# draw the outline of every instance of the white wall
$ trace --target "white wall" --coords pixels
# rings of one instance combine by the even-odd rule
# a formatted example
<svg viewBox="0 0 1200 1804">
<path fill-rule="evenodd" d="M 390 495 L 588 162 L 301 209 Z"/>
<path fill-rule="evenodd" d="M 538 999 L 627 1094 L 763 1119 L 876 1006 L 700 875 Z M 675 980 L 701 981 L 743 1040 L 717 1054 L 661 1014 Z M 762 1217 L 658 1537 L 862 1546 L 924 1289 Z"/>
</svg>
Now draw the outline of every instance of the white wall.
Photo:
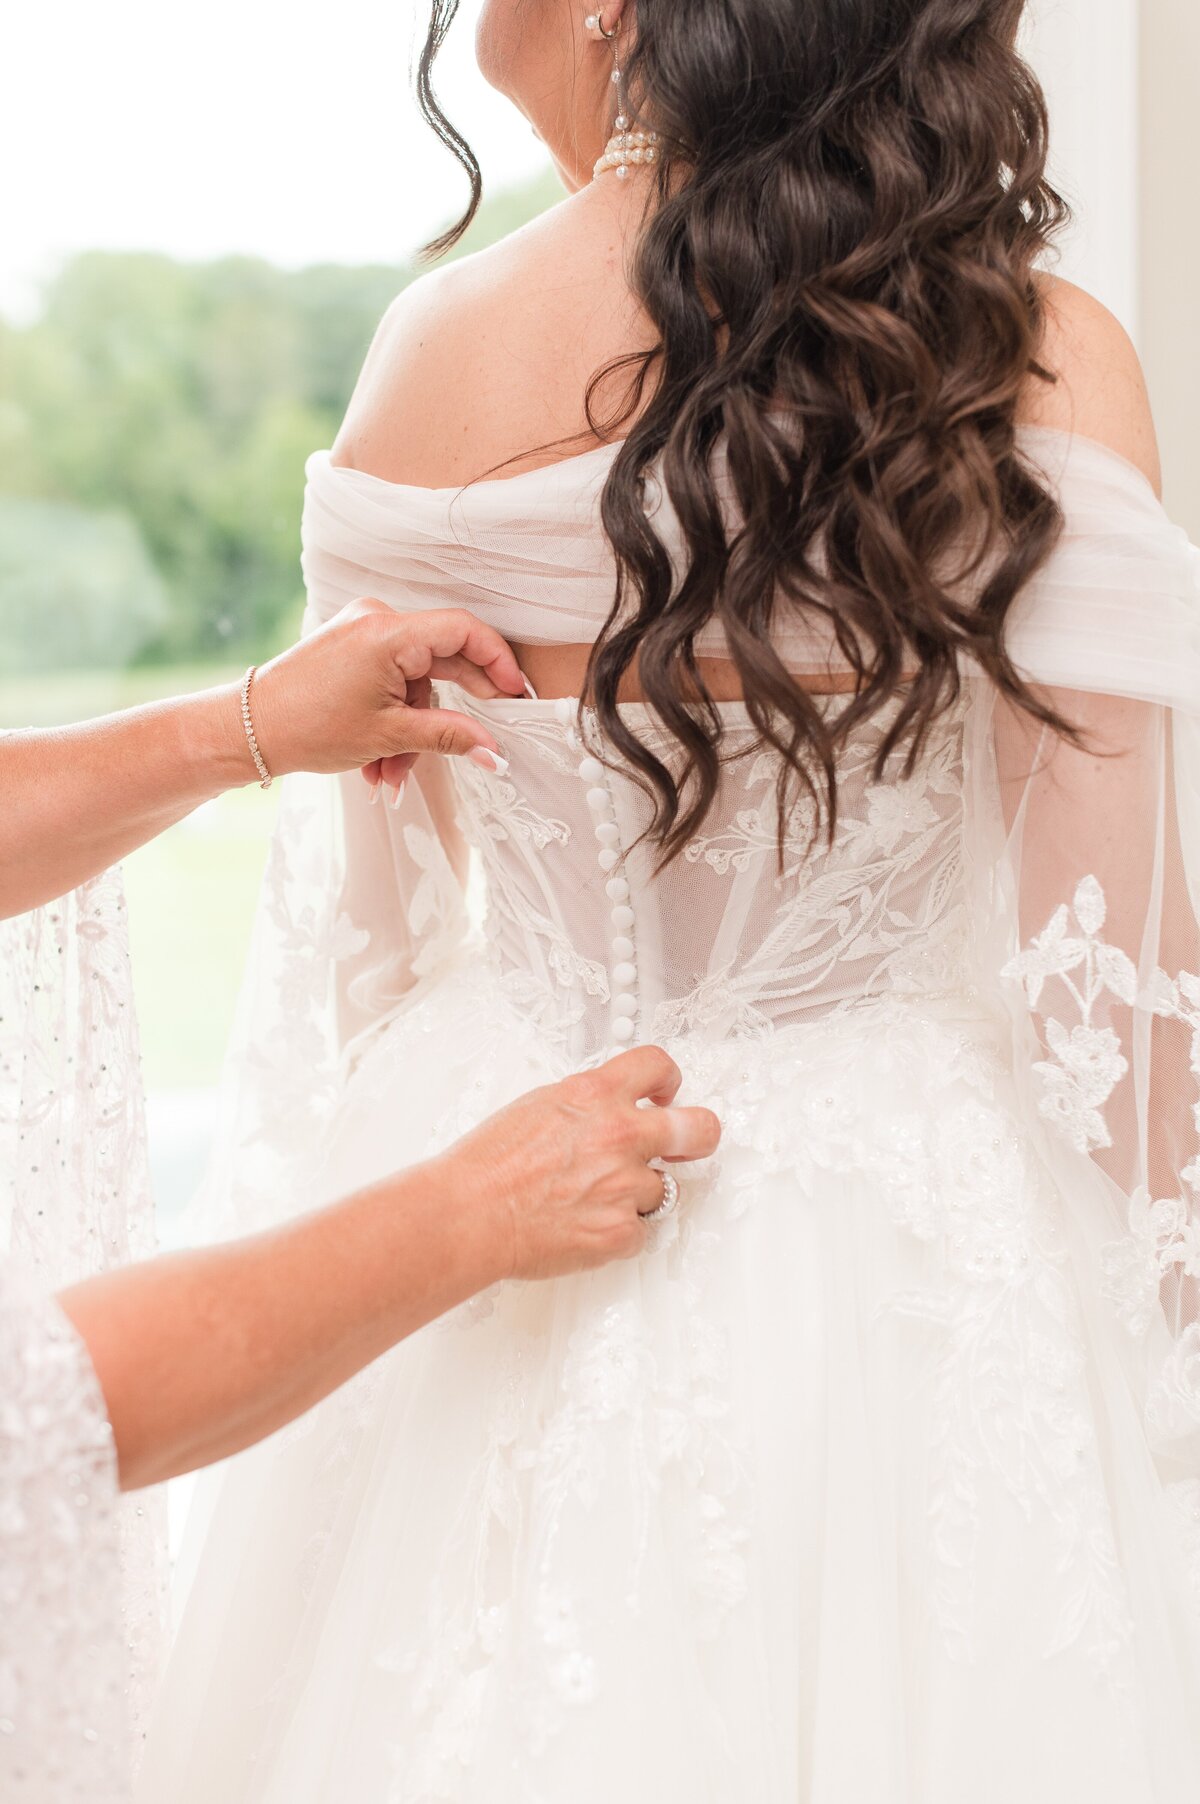
<svg viewBox="0 0 1200 1804">
<path fill-rule="evenodd" d="M 1200 544 L 1200 7 L 1195 0 L 1141 0 L 1140 90 L 1141 94 L 1139 259 L 1141 348 L 1157 424 L 1164 471 L 1164 498 L 1173 518 Z"/>
<path fill-rule="evenodd" d="M 1053 176 L 1076 208 L 1077 220 L 1065 243 L 1060 272 L 1093 292 L 1115 312 L 1135 338 L 1146 370 L 1163 458 L 1165 499 L 1172 516 L 1200 541 L 1200 7 L 1195 0 L 1031 0 L 1024 48 L 1046 86 L 1051 111 Z"/>
<path fill-rule="evenodd" d="M 1139 108 L 1138 103 L 1138 0 L 1031 0 L 1023 47 L 1046 88 L 1052 123 L 1052 178 L 1073 206 L 1077 220 L 1063 242 L 1059 273 L 1087 288 L 1115 312 L 1135 338 L 1139 336 L 1138 231 Z"/>
</svg>

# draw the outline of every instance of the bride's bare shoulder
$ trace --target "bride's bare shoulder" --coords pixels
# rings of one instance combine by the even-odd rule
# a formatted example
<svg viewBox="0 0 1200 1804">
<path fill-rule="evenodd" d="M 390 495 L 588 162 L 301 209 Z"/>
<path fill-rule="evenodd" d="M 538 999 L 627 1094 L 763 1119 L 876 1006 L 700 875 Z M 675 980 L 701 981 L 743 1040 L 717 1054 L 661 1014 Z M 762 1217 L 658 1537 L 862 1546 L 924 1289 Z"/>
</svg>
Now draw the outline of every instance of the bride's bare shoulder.
<svg viewBox="0 0 1200 1804">
<path fill-rule="evenodd" d="M 490 473 L 513 474 L 595 444 L 582 410 L 589 378 L 612 358 L 654 342 L 655 334 L 630 291 L 625 269 L 644 196 L 641 185 L 600 182 L 572 195 L 499 243 L 425 273 L 402 291 L 380 325 L 336 443 L 335 460 L 398 482 L 430 487 L 453 486 Z M 1021 408 L 1022 419 L 1095 439 L 1140 468 L 1161 493 L 1161 474 L 1155 429 L 1140 361 L 1127 332 L 1113 314 L 1085 290 L 1060 278 L 1044 276 L 1045 324 L 1039 359 L 1057 380 L 1029 379 Z"/>
<path fill-rule="evenodd" d="M 446 264 L 418 277 L 398 296 L 379 327 L 334 449 L 335 460 L 392 480 L 432 487 L 457 485 L 503 464 L 504 475 L 594 444 L 583 415 L 583 393 L 594 370 L 636 342 L 654 342 L 625 281 L 625 246 L 630 224 L 625 196 L 616 198 L 596 184 L 566 199 L 497 244 Z M 579 439 L 556 453 L 529 451 L 570 434 Z"/>
<path fill-rule="evenodd" d="M 1053 384 L 1032 377 L 1027 387 L 1020 415 L 1025 421 L 1079 434 L 1109 447 L 1143 471 L 1161 496 L 1161 468 L 1157 438 L 1143 370 L 1131 338 L 1114 314 L 1087 291 L 1058 277 L 1044 277 L 1045 323 L 1039 360 L 1057 378 Z"/>
</svg>

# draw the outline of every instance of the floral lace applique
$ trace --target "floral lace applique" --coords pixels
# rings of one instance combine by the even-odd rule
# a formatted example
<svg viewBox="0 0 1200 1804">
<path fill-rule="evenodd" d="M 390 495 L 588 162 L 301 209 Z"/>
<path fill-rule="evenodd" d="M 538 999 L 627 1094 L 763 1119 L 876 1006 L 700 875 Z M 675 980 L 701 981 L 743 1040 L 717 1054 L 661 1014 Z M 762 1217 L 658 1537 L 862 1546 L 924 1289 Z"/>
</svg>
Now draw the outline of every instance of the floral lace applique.
<svg viewBox="0 0 1200 1804">
<path fill-rule="evenodd" d="M 564 820 L 539 814 L 510 781 L 485 774 L 467 761 L 457 759 L 455 775 L 463 793 L 466 820 L 474 843 L 481 847 L 484 838 L 499 842 L 512 838 L 539 851 L 552 844 L 567 845 L 571 838 L 571 828 Z"/>
<path fill-rule="evenodd" d="M 1133 1336 L 1144 1337 L 1161 1308 L 1163 1283 L 1174 1271 L 1192 1279 L 1200 1279 L 1200 1217 L 1195 1217 L 1182 1197 L 1152 1201 L 1143 1187 L 1130 1197 L 1128 1216 L 1129 1232 L 1123 1239 L 1108 1243 L 1100 1253 L 1106 1277 L 1105 1294 Z"/>
<path fill-rule="evenodd" d="M 878 1181 L 894 1220 L 943 1252 L 945 1280 L 895 1297 L 899 1314 L 928 1321 L 942 1339 L 932 1397 L 933 1467 L 930 1520 L 938 1560 L 934 1599 L 948 1646 L 957 1658 L 970 1659 L 974 1641 L 975 1575 L 981 1534 L 978 1509 L 981 1474 L 999 1478 L 1026 1516 L 1048 1510 L 1058 1530 L 1060 1582 L 1042 1635 L 1047 1656 L 1080 1639 L 1118 1689 L 1125 1683 L 1122 1655 L 1129 1641 L 1128 1610 L 1088 1405 L 1083 1350 L 1057 1225 L 1011 1116 L 982 1097 L 947 1101 L 936 1115 L 922 1113 L 886 1125 L 875 1156 Z"/>
<path fill-rule="evenodd" d="M 998 1481 L 1027 1519 L 1046 1513 L 1055 1527 L 1058 1578 L 1036 1631 L 1047 1655 L 1079 1641 L 1117 1694 L 1127 1679 L 1128 1608 L 1089 1405 L 1083 1344 L 1058 1222 L 1016 1121 L 1002 1100 L 1009 1080 L 1002 1050 L 973 1032 L 914 1018 L 895 1006 L 865 1011 L 861 1032 L 850 1017 L 824 1040 L 822 1074 L 816 1078 L 802 1040 L 780 1038 L 769 1066 L 735 1046 L 668 1046 L 687 1071 L 690 1095 L 719 1108 L 726 1128 L 719 1157 L 721 1190 L 751 1200 L 769 1172 L 786 1170 L 799 1198 L 824 1195 L 832 1173 L 864 1175 L 892 1221 L 931 1252 L 922 1280 L 893 1294 L 887 1313 L 931 1337 L 929 1530 L 934 1558 L 933 1601 L 947 1648 L 957 1660 L 973 1658 L 979 1627 L 975 1577 L 983 1557 L 982 1499 Z M 898 1072 L 927 1075 L 909 1096 L 881 1109 Z"/>
<path fill-rule="evenodd" d="M 1054 1059 L 1037 1062 L 1034 1068 L 1043 1086 L 1039 1106 L 1042 1116 L 1061 1127 L 1078 1151 L 1087 1152 L 1112 1145 L 1102 1110 L 1129 1067 L 1116 1032 L 1093 1021 L 1100 1000 L 1109 994 L 1128 1007 L 1137 1000 L 1137 972 L 1127 954 L 1101 939 L 1107 911 L 1104 894 L 1095 877 L 1087 876 L 1078 885 L 1071 905 L 1062 904 L 1029 949 L 1007 962 L 1001 976 L 1022 981 L 1030 1007 L 1035 1010 L 1047 980 L 1059 978 L 1079 1008 L 1081 1021 L 1069 1029 L 1054 1018 L 1046 1019 L 1044 1033 Z"/>
<path fill-rule="evenodd" d="M 911 777 L 878 783 L 870 779 L 885 723 L 875 722 L 845 749 L 839 767 L 839 796 L 845 804 L 840 811 L 832 849 L 820 859 L 813 856 L 814 845 L 822 846 L 826 818 L 806 793 L 795 798 L 784 822 L 783 863 L 774 880 L 779 888 L 805 883 L 829 861 L 840 869 L 874 863 L 880 853 L 887 860 L 897 859 L 900 870 L 907 870 L 927 856 L 931 841 L 946 829 L 946 812 L 935 807 L 931 795 L 961 798 L 961 722 L 951 716 L 940 745 Z M 683 853 L 689 864 L 704 863 L 718 875 L 749 871 L 757 861 L 777 862 L 780 848 L 776 793 L 780 764 L 775 752 L 761 752 L 752 758 L 744 788 L 767 790 L 756 806 L 739 810 L 719 832 L 693 838 Z"/>
<path fill-rule="evenodd" d="M 370 936 L 342 910 L 334 882 L 305 867 L 297 849 L 311 818 L 311 810 L 295 806 L 286 791 L 280 825 L 272 837 L 259 904 L 262 917 L 272 930 L 272 974 L 287 1013 L 287 1032 L 261 1038 L 247 1054 L 252 1081 L 229 1104 L 239 1114 L 240 1160 L 235 1182 L 210 1182 L 202 1197 L 205 1236 L 233 1232 L 272 1221 L 278 1201 L 290 1191 L 288 1172 L 312 1168 L 320 1153 L 323 1131 L 338 1094 L 336 1055 L 325 1016 L 336 964 L 344 964 L 352 987 L 354 958 L 368 948 Z"/>
<path fill-rule="evenodd" d="M 1183 1329 L 1159 1371 L 1149 1396 L 1146 1412 L 1148 1426 L 1161 1442 L 1174 1442 L 1190 1437 L 1200 1428 L 1200 1322 L 1191 1322 Z"/>
<path fill-rule="evenodd" d="M 822 825 L 804 798 L 792 810 L 779 871 L 775 794 L 778 759 L 765 753 L 753 758 L 745 786 L 769 789 L 757 807 L 741 810 L 720 831 L 692 840 L 685 856 L 723 878 L 768 869 L 775 900 L 773 912 L 727 979 L 732 999 L 761 1018 L 772 1018 L 786 997 L 789 1014 L 809 996 L 824 996 L 827 1010 L 839 994 L 853 1007 L 869 995 L 964 990 L 970 985 L 969 924 L 962 896 L 962 720 L 952 713 L 913 776 L 875 782 L 872 773 L 883 723 L 876 723 L 846 747 L 839 765 L 839 816 L 832 846 L 824 845 Z"/>
<path fill-rule="evenodd" d="M 664 1486 L 672 1486 L 672 1541 L 685 1552 L 684 1568 L 700 1633 L 717 1636 L 728 1612 L 747 1594 L 743 1547 L 748 1533 L 741 1461 L 728 1437 L 727 1352 L 721 1331 L 693 1307 L 701 1262 L 720 1255 L 714 1237 L 684 1225 L 665 1255 L 675 1260 L 681 1342 L 674 1356 L 652 1349 L 640 1304 L 626 1287 L 579 1318 L 549 1374 L 544 1337 L 512 1326 L 498 1343 L 485 1439 L 445 1558 L 469 1564 L 461 1609 L 447 1609 L 448 1582 L 435 1573 L 426 1602 L 427 1637 L 421 1646 L 390 1649 L 379 1664 L 403 1678 L 405 1706 L 420 1725 L 415 1757 L 399 1775 L 395 1798 L 405 1804 L 454 1798 L 474 1757 L 484 1708 L 494 1707 L 497 1683 L 519 1717 L 521 1743 L 534 1757 L 568 1726 L 571 1712 L 594 1701 L 608 1680 L 596 1651 L 596 1614 L 627 1613 L 635 1625 L 647 1576 L 658 1572 L 652 1535 Z M 555 1551 L 566 1527 L 574 1531 L 618 1496 L 630 1537 L 617 1596 L 579 1589 Z M 522 1308 L 520 1286 L 502 1288 L 489 1311 Z"/>
<path fill-rule="evenodd" d="M 1061 1128 L 1077 1151 L 1091 1152 L 1113 1144 L 1102 1110 L 1130 1069 L 1115 1030 L 1095 1023 L 1096 1010 L 1107 997 L 1152 1017 L 1179 1022 L 1191 1031 L 1190 1070 L 1200 1080 L 1200 978 L 1185 971 L 1175 980 L 1158 968 L 1141 989 L 1131 958 L 1102 939 L 1107 910 L 1103 889 L 1092 875 L 1079 882 L 1071 907 L 1061 906 L 1031 948 L 1009 962 L 1003 974 L 1022 980 L 1030 1006 L 1036 1009 L 1047 981 L 1059 978 L 1079 1006 L 1082 1022 L 1069 1030 L 1054 1018 L 1045 1022 L 1045 1037 L 1056 1059 L 1037 1062 L 1034 1068 L 1042 1082 L 1041 1113 Z M 1165 1284 L 1200 1281 L 1200 1157 L 1193 1157 L 1180 1172 L 1181 1195 L 1155 1199 L 1143 1185 L 1129 1196 L 1126 1235 L 1101 1249 L 1106 1295 L 1133 1336 L 1142 1339 L 1161 1310 Z M 1159 1416 L 1177 1417 L 1177 1406 L 1166 1404 L 1173 1380 L 1164 1373 L 1157 1394 Z M 1200 1103 L 1192 1104 L 1192 1122 L 1200 1133 Z"/>
<path fill-rule="evenodd" d="M 755 806 L 736 811 L 729 823 L 717 833 L 697 836 L 686 845 L 683 855 L 690 864 L 702 863 L 719 876 L 749 871 L 759 859 L 776 859 L 779 848 L 779 828 L 775 798 L 779 764 L 776 756 L 763 753 L 754 758 L 744 783 L 747 790 L 769 785 L 767 796 Z M 811 844 L 820 819 L 811 797 L 804 795 L 795 800 L 784 822 L 784 845 L 792 850 L 794 857 Z M 781 879 L 795 878 L 798 865 L 793 861 L 781 874 Z"/>
<path fill-rule="evenodd" d="M 1082 1021 L 1069 1030 L 1053 1018 L 1044 1025 L 1047 1044 L 1056 1057 L 1035 1066 L 1043 1085 L 1040 1108 L 1079 1152 L 1089 1153 L 1113 1144 L 1103 1110 L 1130 1068 L 1115 1030 L 1097 1024 L 1096 1013 L 1109 997 L 1138 1016 L 1178 1022 L 1190 1032 L 1190 1074 L 1200 1080 L 1200 978 L 1186 971 L 1174 980 L 1158 968 L 1142 986 L 1131 958 L 1102 939 L 1107 911 L 1103 889 L 1092 875 L 1079 883 L 1070 909 L 1061 907 L 1030 949 L 1009 963 L 1004 974 L 1021 978 L 1031 1006 L 1036 1008 L 1047 980 L 1060 979 L 1078 1006 Z M 1156 1197 L 1142 1184 L 1128 1196 L 1125 1235 L 1100 1247 L 1104 1296 L 1134 1339 L 1148 1341 L 1153 1329 L 1167 1330 L 1165 1355 L 1154 1354 L 1144 1404 L 1146 1427 L 1154 1445 L 1169 1450 L 1200 1435 L 1200 1321 L 1178 1323 L 1181 1300 L 1191 1308 L 1200 1279 L 1200 1158 L 1193 1156 L 1180 1172 L 1180 1192 L 1174 1196 Z M 1194 1481 L 1178 1481 L 1163 1487 L 1191 1583 L 1200 1606 L 1200 1489 Z M 1200 1102 L 1192 1103 L 1192 1122 L 1200 1133 Z"/>
<path fill-rule="evenodd" d="M 771 1032 L 771 1021 L 747 998 L 745 985 L 737 985 L 729 967 L 698 981 L 683 997 L 658 1004 L 650 1021 L 648 1038 L 655 1043 L 696 1032 L 719 1033 L 738 1038 L 760 1038 Z"/>
<path fill-rule="evenodd" d="M 416 948 L 412 963 L 413 974 L 418 977 L 436 970 L 461 941 L 464 928 L 463 894 L 442 845 L 433 832 L 411 823 L 403 828 L 404 845 L 414 866 L 421 873 L 408 900 L 408 923 Z"/>
<path fill-rule="evenodd" d="M 570 994 L 575 991 L 598 1002 L 608 1002 L 610 994 L 609 974 L 603 963 L 580 952 L 563 929 L 555 921 L 507 883 L 496 882 L 490 887 L 485 928 L 486 937 L 498 954 L 498 967 L 504 975 L 514 977 L 530 1002 L 536 994 L 539 1012 L 545 1012 L 563 1030 L 582 1016 Z M 501 931 L 501 921 L 518 930 L 528 947 L 530 938 L 542 947 L 545 970 L 554 981 L 550 986 L 539 980 L 532 959 L 515 966 L 505 954 Z"/>
</svg>

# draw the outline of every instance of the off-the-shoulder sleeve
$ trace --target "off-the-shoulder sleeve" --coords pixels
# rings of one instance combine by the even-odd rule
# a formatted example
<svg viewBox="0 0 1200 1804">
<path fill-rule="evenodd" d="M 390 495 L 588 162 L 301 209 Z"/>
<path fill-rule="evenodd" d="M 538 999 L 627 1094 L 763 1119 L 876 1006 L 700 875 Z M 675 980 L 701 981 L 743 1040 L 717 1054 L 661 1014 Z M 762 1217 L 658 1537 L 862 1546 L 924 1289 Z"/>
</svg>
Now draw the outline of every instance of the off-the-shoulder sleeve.
<svg viewBox="0 0 1200 1804">
<path fill-rule="evenodd" d="M 599 446 L 592 451 L 514 476 L 439 490 L 397 483 L 333 464 L 327 451 L 315 452 L 308 461 L 302 529 L 303 569 L 310 608 L 317 619 L 326 619 L 354 598 L 371 593 L 401 611 L 462 606 L 512 640 L 533 644 L 590 643 L 612 606 L 617 572 L 612 549 L 600 525 L 600 498 L 614 446 Z"/>
<path fill-rule="evenodd" d="M 1025 426 L 1020 436 L 1025 456 L 1061 495 L 1066 527 L 1056 552 L 1019 598 L 1008 623 L 1007 642 L 1017 668 L 1035 682 L 1162 703 L 1191 712 L 1200 706 L 1200 552 L 1168 517 L 1145 476 L 1116 453 L 1085 438 Z"/>
<path fill-rule="evenodd" d="M 46 1804 L 116 1804 L 130 1795 L 127 1662 L 121 1610 L 121 1531 L 115 1452 L 103 1398 L 85 1346 L 54 1299 L 30 1299 L 4 1265 L 0 1265 L 0 1796 Z"/>
</svg>

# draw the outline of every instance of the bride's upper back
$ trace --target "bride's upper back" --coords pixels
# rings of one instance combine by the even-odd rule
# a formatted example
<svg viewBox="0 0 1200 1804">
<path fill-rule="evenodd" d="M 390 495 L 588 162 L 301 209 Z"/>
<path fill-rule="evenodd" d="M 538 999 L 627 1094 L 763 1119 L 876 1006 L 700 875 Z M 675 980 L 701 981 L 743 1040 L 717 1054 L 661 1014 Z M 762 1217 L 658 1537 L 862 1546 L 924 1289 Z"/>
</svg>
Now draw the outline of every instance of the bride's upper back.
<svg viewBox="0 0 1200 1804">
<path fill-rule="evenodd" d="M 513 474 L 596 444 L 584 413 L 585 388 L 592 374 L 614 356 L 653 345 L 656 335 L 624 277 L 626 260 L 645 198 L 639 184 L 595 184 L 563 201 L 498 243 L 419 277 L 399 295 L 380 325 L 334 448 L 335 460 L 398 483 L 437 488 L 458 486 L 490 473 Z"/>
<path fill-rule="evenodd" d="M 625 271 L 646 203 L 644 178 L 626 184 L 595 182 L 492 247 L 425 275 L 402 292 L 381 324 L 331 454 L 319 452 L 310 463 L 303 539 L 310 603 L 321 618 L 366 591 L 402 607 L 467 606 L 512 639 L 539 694 L 547 698 L 580 693 L 588 652 L 614 600 L 615 565 L 600 521 L 599 500 L 617 447 L 598 443 L 585 424 L 586 383 L 608 360 L 655 343 L 655 331 L 629 287 Z M 1156 437 L 1137 354 L 1122 327 L 1097 301 L 1069 283 L 1047 279 L 1040 360 L 1057 381 L 1029 380 L 1021 411 L 1021 444 L 1063 502 L 1068 527 L 1057 551 L 1010 619 L 1010 639 L 1036 667 L 1032 634 L 1049 646 L 1092 559 L 1094 531 L 1119 544 L 1133 632 L 1143 585 L 1128 549 L 1136 541 L 1143 571 L 1162 557 L 1181 562 L 1186 543 L 1161 512 Z M 785 613 L 778 623 L 779 648 L 793 672 L 811 688 L 829 687 L 828 635 Z M 719 701 L 743 699 L 719 629 L 710 626 L 697 640 L 711 692 Z M 655 531 L 671 545 L 673 520 L 661 485 L 650 479 Z M 636 671 L 622 698 L 639 700 Z"/>
<path fill-rule="evenodd" d="M 369 587 L 406 606 L 468 605 L 512 638 L 540 695 L 579 694 L 589 649 L 613 602 L 615 570 L 599 519 L 599 498 L 615 451 L 587 429 L 584 400 L 588 379 L 610 360 L 655 343 L 655 331 L 628 286 L 628 257 L 646 206 L 643 180 L 623 184 L 595 182 L 496 245 L 425 275 L 402 292 L 379 328 L 331 455 L 311 464 L 304 551 L 311 598 L 322 615 Z M 1041 360 L 1059 378 L 1053 385 L 1031 380 L 1023 405 L 1024 447 L 1044 469 L 1070 511 L 1098 520 L 1112 504 L 1114 485 L 1150 514 L 1159 476 L 1154 430 L 1136 352 L 1118 322 L 1096 301 L 1070 284 L 1048 279 Z M 781 647 L 793 671 L 813 687 L 831 686 L 806 670 L 828 670 L 828 638 L 813 642 L 811 621 L 781 621 Z M 723 657 L 719 631 L 700 638 L 710 690 L 719 699 L 740 699 L 737 673 Z M 650 482 L 656 532 L 671 543 L 671 510 Z M 389 576 L 399 582 L 403 597 L 387 593 Z M 622 694 L 638 699 L 635 675 Z"/>
<path fill-rule="evenodd" d="M 488 554 L 488 526 L 530 514 L 529 540 L 539 531 L 547 541 L 536 551 L 527 543 L 531 578 L 561 583 L 562 618 L 540 609 L 535 619 L 505 623 L 539 692 L 548 696 L 579 693 L 590 645 L 612 599 L 612 561 L 580 534 L 581 523 L 596 532 L 596 501 L 612 455 L 587 426 L 584 399 L 588 380 L 612 360 L 655 344 L 657 333 L 630 289 L 625 270 L 647 201 L 643 180 L 624 184 L 595 182 L 498 244 L 422 277 L 401 293 L 379 328 L 332 453 L 331 464 L 391 486 L 393 509 L 418 506 L 427 492 L 433 512 L 465 488 L 454 508 L 444 507 L 451 550 L 471 537 L 475 557 Z M 1021 413 L 1025 424 L 1073 434 L 1114 452 L 1158 489 L 1159 473 L 1154 431 L 1136 353 L 1119 323 L 1097 302 L 1073 285 L 1047 278 L 1042 362 L 1059 378 L 1052 387 L 1031 379 Z M 718 700 L 741 696 L 737 672 L 719 656 L 718 635 L 710 634 L 705 676 Z M 602 412 L 619 401 L 619 385 L 603 387 L 596 399 Z M 570 597 L 581 584 L 588 592 L 585 607 L 572 607 Z M 792 666 L 810 686 L 829 686 L 823 679 L 807 678 L 797 657 Z M 465 597 L 440 592 L 436 605 L 453 605 Z M 621 693 L 637 699 L 636 672 Z M 490 542 L 496 556 L 505 554 L 498 533 Z"/>
</svg>

